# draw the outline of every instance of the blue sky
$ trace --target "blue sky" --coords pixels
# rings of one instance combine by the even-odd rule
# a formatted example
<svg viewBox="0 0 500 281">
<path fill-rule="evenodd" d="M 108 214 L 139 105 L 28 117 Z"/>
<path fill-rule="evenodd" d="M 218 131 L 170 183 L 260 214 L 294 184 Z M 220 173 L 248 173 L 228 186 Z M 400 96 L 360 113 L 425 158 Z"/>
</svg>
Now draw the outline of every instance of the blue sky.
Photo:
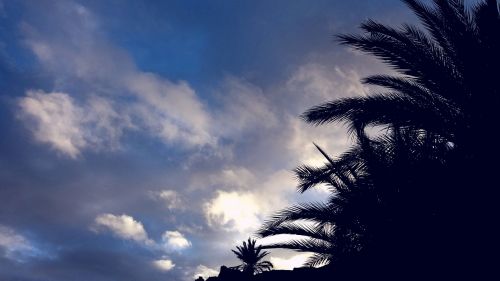
<svg viewBox="0 0 500 281">
<path fill-rule="evenodd" d="M 230 249 L 253 233 L 264 219 L 275 211 L 297 201 L 321 200 L 326 191 L 319 190 L 301 195 L 296 193 L 292 169 L 302 163 L 322 163 L 321 155 L 314 150 L 313 140 L 334 155 L 344 151 L 349 141 L 342 126 L 314 128 L 303 123 L 297 116 L 309 107 L 334 98 L 367 94 L 371 90 L 358 83 L 361 76 L 390 71 L 371 58 L 337 45 L 332 38 L 335 33 L 355 32 L 362 21 L 370 17 L 392 25 L 415 20 L 399 0 L 370 1 L 68 1 L 0 1 L 0 203 L 0 280 L 192 280 L 195 275 L 210 275 L 222 265 L 237 265 Z M 273 250 L 271 260 L 279 269 L 297 266 L 308 255 Z"/>
</svg>

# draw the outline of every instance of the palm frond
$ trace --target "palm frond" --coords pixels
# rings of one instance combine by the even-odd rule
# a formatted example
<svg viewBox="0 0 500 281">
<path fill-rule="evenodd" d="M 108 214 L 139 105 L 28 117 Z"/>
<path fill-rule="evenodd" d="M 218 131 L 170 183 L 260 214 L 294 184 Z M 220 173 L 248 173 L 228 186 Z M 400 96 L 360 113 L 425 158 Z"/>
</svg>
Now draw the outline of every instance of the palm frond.
<svg viewBox="0 0 500 281">
<path fill-rule="evenodd" d="M 314 203 L 307 203 L 299 204 L 285 208 L 284 210 L 279 211 L 273 215 L 270 219 L 265 222 L 261 229 L 277 226 L 283 223 L 288 222 L 293 222 L 297 220 L 301 220 L 308 221 L 315 223 L 324 224 L 328 222 L 333 222 L 334 220 L 333 214 L 335 214 L 337 210 L 337 207 L 332 205 L 321 202 Z"/>
<path fill-rule="evenodd" d="M 258 231 L 258 235 L 262 237 L 266 237 L 284 234 L 303 236 L 305 236 L 321 240 L 327 241 L 331 239 L 333 232 L 333 226 L 326 226 L 317 224 L 313 225 L 307 225 L 303 223 L 293 222 L 295 223 L 285 223 L 278 225 L 274 225 L 268 228 L 262 228 Z"/>
<path fill-rule="evenodd" d="M 316 253 L 312 255 L 312 256 L 308 258 L 304 264 L 304 266 L 309 267 L 318 267 L 322 266 L 327 265 L 333 260 L 333 255 L 325 254 L 320 254 Z"/>
<path fill-rule="evenodd" d="M 289 249 L 301 252 L 308 252 L 328 254 L 332 252 L 333 245 L 331 243 L 321 240 L 314 239 L 310 238 L 304 238 L 300 239 L 295 239 L 287 241 L 272 243 L 261 246 L 265 249 L 275 249 L 273 248 Z"/>
<path fill-rule="evenodd" d="M 435 131 L 439 131 L 445 128 L 453 127 L 453 121 L 459 113 L 451 111 L 438 111 L 445 106 L 436 107 L 436 103 L 432 103 L 395 93 L 387 93 L 366 97 L 346 98 L 333 101 L 311 108 L 302 115 L 305 120 L 314 125 L 318 125 L 335 122 L 345 122 L 350 124 L 350 132 L 358 130 L 359 125 L 362 129 L 369 125 L 375 126 L 379 125 L 396 124 L 402 126 L 409 125 L 418 128 L 427 128 Z M 442 114 L 448 114 L 448 116 Z"/>
</svg>

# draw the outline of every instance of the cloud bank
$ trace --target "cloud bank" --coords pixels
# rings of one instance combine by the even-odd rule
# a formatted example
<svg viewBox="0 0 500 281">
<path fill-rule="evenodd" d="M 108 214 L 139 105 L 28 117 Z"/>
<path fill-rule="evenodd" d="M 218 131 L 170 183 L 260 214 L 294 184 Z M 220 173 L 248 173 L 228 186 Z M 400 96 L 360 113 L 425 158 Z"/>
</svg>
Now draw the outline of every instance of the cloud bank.
<svg viewBox="0 0 500 281">
<path fill-rule="evenodd" d="M 67 23 L 54 27 L 43 28 L 24 23 L 23 27 L 26 45 L 30 48 L 45 69 L 54 75 L 57 82 L 54 92 L 45 93 L 40 89 L 30 90 L 18 101 L 22 118 L 31 129 L 36 140 L 50 145 L 56 150 L 75 159 L 84 149 L 117 148 L 125 131 L 139 130 L 159 139 L 168 144 L 181 144 L 188 147 L 212 145 L 217 141 L 210 128 L 210 117 L 204 105 L 190 85 L 184 81 L 174 82 L 153 73 L 140 71 L 127 53 L 104 38 L 99 32 L 99 22 L 90 11 L 83 6 L 70 1 L 51 3 L 56 11 L 61 12 L 55 14 L 59 21 Z M 52 28 L 57 28 L 60 32 L 52 34 Z M 71 98 L 78 95 L 78 99 Z"/>
<path fill-rule="evenodd" d="M 302 163 L 317 165 L 325 161 L 312 142 L 316 142 L 332 155 L 342 153 L 349 144 L 342 128 L 336 126 L 317 128 L 305 124 L 298 116 L 309 107 L 340 96 L 363 95 L 369 91 L 357 79 L 379 68 L 358 54 L 343 51 L 331 43 L 330 34 L 353 24 L 336 23 L 352 10 L 352 5 L 363 5 L 363 12 L 380 11 L 380 3 L 365 1 L 347 4 L 339 1 L 291 2 L 284 6 L 264 2 L 251 8 L 237 3 L 198 3 L 197 7 L 186 1 L 148 2 L 121 1 L 115 5 L 100 1 L 7 1 L 0 13 L 0 85 L 0 126 L 4 134 L 0 143 L 0 223 L 6 227 L 0 229 L 0 280 L 25 280 L 192 280 L 193 275 L 213 276 L 221 265 L 234 266 L 238 261 L 229 250 L 252 234 L 270 214 L 292 203 L 325 199 L 325 190 L 317 190 L 301 195 L 296 193 L 292 169 Z M 303 262 L 305 255 L 274 250 L 269 256 L 278 268 L 293 268 Z M 284 13 L 278 21 L 275 13 Z"/>
</svg>

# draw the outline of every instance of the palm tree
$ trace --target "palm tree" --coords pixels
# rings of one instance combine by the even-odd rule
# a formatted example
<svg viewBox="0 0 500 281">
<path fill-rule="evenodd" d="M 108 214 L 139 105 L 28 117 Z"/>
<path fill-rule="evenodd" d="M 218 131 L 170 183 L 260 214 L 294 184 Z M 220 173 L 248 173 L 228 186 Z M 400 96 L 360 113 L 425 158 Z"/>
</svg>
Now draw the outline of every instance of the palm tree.
<svg viewBox="0 0 500 281">
<path fill-rule="evenodd" d="M 347 121 L 358 133 L 365 127 L 371 125 L 397 125 L 436 133 L 459 146 L 467 146 L 477 138 L 469 135 L 495 122 L 495 109 L 498 105 L 498 95 L 500 91 L 495 79 L 498 73 L 500 40 L 499 36 L 500 22 L 496 0 L 490 0 L 480 3 L 471 11 L 465 8 L 463 0 L 434 0 L 436 8 L 432 9 L 416 0 L 403 0 L 422 21 L 428 32 L 426 32 L 413 25 L 404 25 L 400 28 L 393 28 L 370 20 L 361 25 L 366 35 L 340 35 L 339 40 L 344 44 L 377 57 L 391 66 L 400 74 L 396 76 L 378 75 L 365 78 L 363 83 L 388 88 L 390 92 L 371 96 L 341 99 L 312 108 L 304 114 L 304 118 L 309 122 L 317 125 L 337 121 Z"/>
<path fill-rule="evenodd" d="M 303 192 L 322 184 L 327 186 L 331 192 L 326 202 L 300 204 L 289 207 L 277 213 L 262 226 L 258 233 L 262 237 L 289 234 L 295 235 L 296 239 L 264 245 L 263 248 L 282 248 L 314 253 L 304 266 L 336 265 L 341 264 L 345 265 L 345 261 L 359 257 L 375 241 L 378 247 L 382 247 L 382 238 L 401 236 L 407 239 L 414 234 L 404 234 L 400 231 L 396 233 L 386 222 L 405 221 L 410 217 L 422 216 L 421 209 L 413 204 L 404 208 L 394 203 L 405 197 L 414 196 L 404 192 L 400 187 L 409 180 L 421 184 L 420 174 L 400 173 L 401 177 L 393 174 L 399 170 L 420 171 L 416 164 L 423 163 L 431 168 L 440 166 L 439 159 L 430 158 L 418 148 L 425 145 L 424 141 L 414 142 L 415 137 L 402 132 L 394 137 L 386 137 L 370 141 L 370 145 L 365 147 L 359 143 L 341 156 L 335 161 L 319 147 L 318 149 L 328 161 L 323 167 L 300 166 L 294 171 L 299 181 L 298 190 Z M 421 200 L 417 202 L 427 206 L 436 205 L 428 200 Z M 384 242 L 383 250 L 389 252 L 391 246 Z M 442 155 L 448 151 L 448 147 L 441 147 Z M 400 147 L 398 150 L 393 149 L 397 142 Z M 441 171 L 435 168 L 435 172 Z"/>
<path fill-rule="evenodd" d="M 271 270 L 273 267 L 272 263 L 268 261 L 262 261 L 262 259 L 270 253 L 266 251 L 262 251 L 262 246 L 256 246 L 256 240 L 254 239 L 248 238 L 248 241 L 243 241 L 242 246 L 236 246 L 236 250 L 231 250 L 237 257 L 242 263 L 242 264 L 233 268 L 240 270 L 244 273 L 250 275 L 257 273 L 261 273 L 265 271 Z"/>
<path fill-rule="evenodd" d="M 340 42 L 377 57 L 396 70 L 398 75 L 377 75 L 364 78 L 363 83 L 387 88 L 390 92 L 363 97 L 340 99 L 312 108 L 303 115 L 306 121 L 316 125 L 339 121 L 348 123 L 352 131 L 358 135 L 363 135 L 367 126 L 377 125 L 402 128 L 423 133 L 430 143 L 438 141 L 451 144 L 454 149 L 453 160 L 448 161 L 458 175 L 473 175 L 461 179 L 457 186 L 465 188 L 459 194 L 468 194 L 466 198 L 456 198 L 457 207 L 466 200 L 483 209 L 482 213 L 493 213 L 499 210 L 482 207 L 497 205 L 490 199 L 495 197 L 490 189 L 492 178 L 483 176 L 479 178 L 475 175 L 492 175 L 496 173 L 494 165 L 480 165 L 500 158 L 500 150 L 495 138 L 489 137 L 498 120 L 496 112 L 500 105 L 500 89 L 496 80 L 499 74 L 500 56 L 500 17 L 496 0 L 481 1 L 471 9 L 466 8 L 463 0 L 433 0 L 435 7 L 430 7 L 417 0 L 403 0 L 420 19 L 426 30 L 424 31 L 413 25 L 404 25 L 399 28 L 394 28 L 369 20 L 360 27 L 367 33 L 363 35 L 339 35 Z M 480 191 L 470 194 L 469 186 L 476 186 Z"/>
<path fill-rule="evenodd" d="M 342 43 L 377 57 L 391 66 L 398 72 L 398 76 L 378 75 L 365 78 L 364 83 L 384 87 L 391 92 L 369 96 L 336 100 L 310 109 L 303 115 L 306 121 L 317 125 L 333 122 L 347 122 L 359 139 L 366 140 L 365 130 L 366 126 L 386 126 L 396 133 L 400 130 L 413 131 L 419 141 L 424 139 L 428 145 L 420 147 L 421 153 L 434 154 L 434 158 L 440 158 L 440 148 L 447 145 L 452 149 L 446 158 L 442 158 L 443 166 L 438 167 L 439 174 L 422 163 L 416 165 L 417 171 L 399 168 L 401 184 L 396 187 L 407 193 L 406 201 L 400 201 L 406 196 L 396 196 L 390 204 L 402 207 L 407 204 L 415 206 L 418 199 L 435 202 L 420 213 L 413 213 L 407 220 L 418 219 L 424 229 L 430 226 L 437 228 L 423 243 L 431 243 L 434 237 L 443 242 L 436 246 L 454 267 L 476 269 L 490 263 L 485 259 L 470 259 L 474 257 L 491 255 L 487 250 L 496 239 L 498 232 L 491 223 L 499 212 L 496 191 L 491 188 L 495 179 L 496 166 L 488 163 L 500 160 L 500 150 L 494 138 L 489 135 L 497 125 L 500 90 L 498 83 L 500 56 L 500 19 L 497 0 L 481 1 L 469 10 L 461 0 L 433 0 L 435 7 L 430 7 L 416 0 L 403 0 L 420 19 L 426 30 L 410 25 L 394 28 L 369 20 L 360 27 L 367 33 L 363 35 L 340 35 L 339 39 Z M 433 174 L 432 182 L 421 182 L 419 187 L 415 174 L 430 178 Z M 411 190 L 426 186 L 426 198 Z M 412 229 L 417 229 L 408 225 L 403 226 Z M 405 223 L 401 217 L 400 225 Z"/>
<path fill-rule="evenodd" d="M 297 239 L 266 244 L 262 248 L 281 248 L 290 249 L 302 252 L 310 252 L 315 253 L 306 261 L 305 266 L 315 267 L 331 263 L 342 258 L 342 253 L 346 254 L 354 250 L 359 243 L 354 242 L 359 238 L 359 226 L 355 225 L 348 214 L 350 209 L 355 211 L 356 200 L 363 198 L 359 193 L 353 190 L 365 191 L 355 186 L 362 181 L 357 180 L 360 176 L 360 166 L 356 161 L 356 151 L 352 150 L 337 161 L 332 160 L 320 147 L 315 146 L 330 162 L 319 168 L 304 165 L 295 169 L 296 176 L 300 183 L 297 190 L 302 193 L 320 184 L 326 184 L 331 192 L 327 202 L 304 203 L 292 206 L 278 212 L 264 224 L 258 232 L 261 237 L 266 237 L 284 234 L 295 235 Z"/>
<path fill-rule="evenodd" d="M 326 203 L 295 206 L 282 211 L 265 224 L 260 233 L 265 236 L 287 233 L 305 236 L 307 240 L 293 241 L 270 246 L 315 252 L 317 260 L 325 262 L 350 260 L 352 264 L 340 263 L 351 269 L 362 268 L 369 275 L 375 272 L 386 277 L 417 272 L 428 278 L 433 271 L 442 274 L 480 272 L 488 263 L 488 249 L 497 235 L 491 222 L 497 219 L 498 210 L 491 184 L 495 174 L 495 166 L 488 164 L 490 159 L 499 159 L 499 150 L 492 137 L 482 137 L 495 127 L 500 90 L 495 79 L 500 74 L 497 68 L 500 64 L 500 19 L 496 0 L 482 1 L 469 10 L 461 0 L 434 0 L 434 8 L 415 0 L 403 0 L 420 17 L 426 32 L 412 25 L 393 28 L 370 20 L 362 25 L 365 35 L 339 35 L 342 43 L 380 58 L 399 72 L 398 76 L 376 75 L 363 79 L 367 84 L 385 87 L 390 92 L 364 97 L 347 98 L 326 103 L 308 110 L 303 116 L 306 121 L 316 125 L 334 122 L 347 122 L 358 141 L 350 151 L 334 161 L 323 152 L 329 162 L 322 168 L 300 166 L 296 171 L 300 181 L 299 191 L 303 192 L 319 183 L 329 184 L 334 191 Z M 368 126 L 385 126 L 388 133 L 371 140 L 364 131 Z M 293 224 L 307 219 L 313 225 Z M 333 231 L 322 232 L 324 226 Z"/>
</svg>

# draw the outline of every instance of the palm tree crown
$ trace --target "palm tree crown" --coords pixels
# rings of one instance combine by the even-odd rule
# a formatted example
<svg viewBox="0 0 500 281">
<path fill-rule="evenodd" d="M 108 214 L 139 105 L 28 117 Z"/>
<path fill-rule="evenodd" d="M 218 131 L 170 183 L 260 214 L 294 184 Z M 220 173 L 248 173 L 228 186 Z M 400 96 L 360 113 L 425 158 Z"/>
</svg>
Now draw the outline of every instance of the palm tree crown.
<svg viewBox="0 0 500 281">
<path fill-rule="evenodd" d="M 262 246 L 256 246 L 256 240 L 254 239 L 248 238 L 248 241 L 243 241 L 242 246 L 236 246 L 236 250 L 231 250 L 243 264 L 235 267 L 237 269 L 247 274 L 252 275 L 256 273 L 261 273 L 265 271 L 271 270 L 273 267 L 272 263 L 268 261 L 262 261 L 262 259 L 270 253 L 266 251 L 262 251 Z"/>
<path fill-rule="evenodd" d="M 500 89 L 496 80 L 500 63 L 500 19 L 496 0 L 481 1 L 471 9 L 466 8 L 463 0 L 433 0 L 435 8 L 431 8 L 417 0 L 403 0 L 421 20 L 426 31 L 412 25 L 406 24 L 399 28 L 390 27 L 371 20 L 361 24 L 364 35 L 342 35 L 338 36 L 342 44 L 348 45 L 363 52 L 376 56 L 396 70 L 399 75 L 376 75 L 365 78 L 363 82 L 370 85 L 380 86 L 390 91 L 384 93 L 363 97 L 340 99 L 311 108 L 303 115 L 306 121 L 317 125 L 337 121 L 344 121 L 350 124 L 354 132 L 360 133 L 364 127 L 372 125 L 391 125 L 402 126 L 413 129 L 423 129 L 427 132 L 437 134 L 456 145 L 462 152 L 480 156 L 479 150 L 471 147 L 485 141 L 476 137 L 478 133 L 483 133 L 496 123 L 495 109 L 498 108 Z"/>
<path fill-rule="evenodd" d="M 500 18 L 497 0 L 481 1 L 471 8 L 466 7 L 463 0 L 433 0 L 433 7 L 416 0 L 403 0 L 419 17 L 425 30 L 410 24 L 395 28 L 370 20 L 361 25 L 364 35 L 339 35 L 340 42 L 377 57 L 397 71 L 398 75 L 376 75 L 365 78 L 364 83 L 385 88 L 387 92 L 367 96 L 339 99 L 311 108 L 302 115 L 305 120 L 315 125 L 337 122 L 347 123 L 356 141 L 349 151 L 334 160 L 318 147 L 328 162 L 322 167 L 301 166 L 295 171 L 299 181 L 299 191 L 304 192 L 319 184 L 326 184 L 333 191 L 326 202 L 293 206 L 279 212 L 266 223 L 258 233 L 263 236 L 286 234 L 298 235 L 296 240 L 268 245 L 267 248 L 285 248 L 316 253 L 308 265 L 330 263 L 344 268 L 344 272 L 353 279 L 365 277 L 398 280 L 405 279 L 402 274 L 419 274 L 423 279 L 461 277 L 466 273 L 478 275 L 494 268 L 488 250 L 495 243 L 498 232 L 492 222 L 497 220 L 499 211 L 495 191 L 491 188 L 497 172 L 491 161 L 500 159 L 500 148 L 491 135 L 497 125 L 500 94 L 498 83 L 500 60 Z M 384 126 L 387 133 L 370 138 L 365 131 L 369 126 Z"/>
</svg>

